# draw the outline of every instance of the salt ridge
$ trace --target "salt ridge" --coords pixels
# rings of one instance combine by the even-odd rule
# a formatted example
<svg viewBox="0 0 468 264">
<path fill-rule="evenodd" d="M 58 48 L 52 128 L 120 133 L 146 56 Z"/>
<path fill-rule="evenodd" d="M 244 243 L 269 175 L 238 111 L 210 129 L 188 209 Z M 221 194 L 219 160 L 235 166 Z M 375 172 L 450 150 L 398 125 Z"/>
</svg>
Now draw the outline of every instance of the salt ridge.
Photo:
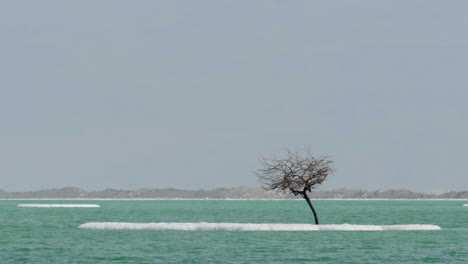
<svg viewBox="0 0 468 264">
<path fill-rule="evenodd" d="M 95 208 L 100 207 L 99 205 L 95 204 L 18 204 L 18 207 L 27 207 L 46 208 L 57 208 L 61 207 L 68 208 Z"/>
<path fill-rule="evenodd" d="M 238 231 L 375 231 L 398 230 L 440 230 L 441 228 L 435 225 L 422 225 L 418 224 L 406 225 L 364 225 L 342 224 L 321 225 L 305 224 L 263 224 L 241 223 L 207 223 L 203 222 L 195 223 L 167 223 L 163 222 L 159 223 L 137 223 L 115 222 L 91 222 L 80 225 L 79 228 L 83 229 L 106 230 L 183 230 L 187 231 L 200 230 L 215 230 Z"/>
</svg>

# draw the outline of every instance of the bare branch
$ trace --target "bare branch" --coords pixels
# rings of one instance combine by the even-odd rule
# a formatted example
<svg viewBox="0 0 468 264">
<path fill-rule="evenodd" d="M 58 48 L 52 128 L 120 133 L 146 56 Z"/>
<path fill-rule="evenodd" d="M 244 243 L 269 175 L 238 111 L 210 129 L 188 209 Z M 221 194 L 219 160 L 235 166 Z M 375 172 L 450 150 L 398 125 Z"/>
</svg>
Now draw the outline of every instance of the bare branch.
<svg viewBox="0 0 468 264">
<path fill-rule="evenodd" d="M 309 147 L 304 148 L 286 149 L 286 153 L 285 158 L 268 158 L 262 157 L 261 160 L 263 167 L 255 172 L 264 189 L 269 190 L 275 190 L 294 193 L 292 194 L 296 195 L 300 194 L 303 195 L 308 191 L 309 192 L 325 181 L 328 175 L 332 174 L 334 170 L 332 166 L 333 162 L 329 157 L 323 156 L 315 157 Z"/>
</svg>

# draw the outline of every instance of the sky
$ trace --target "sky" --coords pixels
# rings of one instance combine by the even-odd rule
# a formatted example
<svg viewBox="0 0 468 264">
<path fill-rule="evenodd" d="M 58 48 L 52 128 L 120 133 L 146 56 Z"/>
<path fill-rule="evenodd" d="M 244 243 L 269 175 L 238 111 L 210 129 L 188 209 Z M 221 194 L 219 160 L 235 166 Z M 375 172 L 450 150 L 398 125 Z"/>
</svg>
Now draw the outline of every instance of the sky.
<svg viewBox="0 0 468 264">
<path fill-rule="evenodd" d="M 1 1 L 0 7 L 0 190 L 21 191 L 74 186 L 88 190 L 156 188 L 208 189 L 220 187 L 260 186 L 253 172 L 260 167 L 259 156 L 271 153 L 281 154 L 286 147 L 309 145 L 316 155 L 328 155 L 334 160 L 335 171 L 320 188 L 329 190 L 337 188 L 382 189 L 405 188 L 416 191 L 433 192 L 468 189 L 468 48 L 467 1 L 201 1 Z"/>
</svg>

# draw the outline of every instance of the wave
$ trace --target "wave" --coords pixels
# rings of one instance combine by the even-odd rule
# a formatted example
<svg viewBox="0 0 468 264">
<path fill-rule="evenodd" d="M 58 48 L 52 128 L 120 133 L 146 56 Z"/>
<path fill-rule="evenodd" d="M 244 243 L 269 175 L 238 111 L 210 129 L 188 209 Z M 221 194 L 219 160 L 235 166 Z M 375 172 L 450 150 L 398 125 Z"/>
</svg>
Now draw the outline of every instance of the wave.
<svg viewBox="0 0 468 264">
<path fill-rule="evenodd" d="M 241 223 L 208 223 L 204 222 L 194 223 L 167 223 L 163 222 L 159 223 L 137 223 L 115 222 L 91 222 L 80 225 L 79 228 L 83 229 L 106 230 L 183 230 L 187 231 L 200 230 L 215 230 L 238 231 L 374 231 L 397 230 L 440 230 L 441 228 L 435 225 L 422 225 L 418 224 L 406 225 L 364 225 L 342 224 L 319 225 L 307 224 L 273 224 L 267 223 L 263 224 Z"/>
<path fill-rule="evenodd" d="M 28 207 L 47 208 L 58 208 L 62 207 L 71 208 L 95 208 L 100 207 L 99 205 L 95 204 L 18 204 L 18 207 Z"/>
<path fill-rule="evenodd" d="M 462 206 L 467 207 L 468 207 L 468 204 L 465 204 Z"/>
</svg>

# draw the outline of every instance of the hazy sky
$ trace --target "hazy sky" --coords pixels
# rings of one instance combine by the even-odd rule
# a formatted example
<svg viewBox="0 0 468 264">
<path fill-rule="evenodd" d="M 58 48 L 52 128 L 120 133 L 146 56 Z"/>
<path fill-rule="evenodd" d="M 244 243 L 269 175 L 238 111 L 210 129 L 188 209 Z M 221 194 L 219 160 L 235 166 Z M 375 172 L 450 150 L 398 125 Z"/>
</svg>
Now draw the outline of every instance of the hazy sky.
<svg viewBox="0 0 468 264">
<path fill-rule="evenodd" d="M 123 189 L 172 187 L 189 189 L 259 185 L 252 171 L 259 166 L 258 157 L 260 153 L 280 152 L 284 147 L 309 144 L 315 153 L 333 156 L 337 172 L 321 187 L 328 190 L 341 187 L 376 189 L 402 188 L 433 192 L 468 189 L 468 26 L 468 1 L 328 1 L 1 1 L 0 6 L 0 189 L 10 191 L 72 186 L 93 190 L 110 187 Z"/>
</svg>

